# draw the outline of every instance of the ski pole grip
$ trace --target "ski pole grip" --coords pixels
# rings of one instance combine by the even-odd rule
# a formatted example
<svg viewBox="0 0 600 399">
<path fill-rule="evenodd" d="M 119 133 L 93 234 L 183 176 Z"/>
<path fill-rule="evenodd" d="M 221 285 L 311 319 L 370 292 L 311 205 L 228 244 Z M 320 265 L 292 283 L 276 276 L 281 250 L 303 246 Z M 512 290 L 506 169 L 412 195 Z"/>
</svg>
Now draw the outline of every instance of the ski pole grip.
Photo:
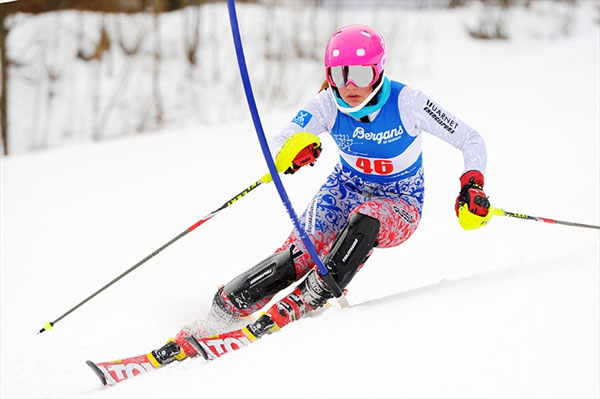
<svg viewBox="0 0 600 399">
<path fill-rule="evenodd" d="M 310 145 L 321 146 L 320 139 L 316 135 L 306 132 L 300 132 L 293 135 L 286 140 L 279 151 L 276 158 L 275 163 L 276 168 L 279 173 L 286 171 L 289 168 L 293 166 L 293 162 L 296 156 L 306 147 Z M 269 172 L 259 179 L 264 183 L 270 183 L 273 179 Z"/>
</svg>

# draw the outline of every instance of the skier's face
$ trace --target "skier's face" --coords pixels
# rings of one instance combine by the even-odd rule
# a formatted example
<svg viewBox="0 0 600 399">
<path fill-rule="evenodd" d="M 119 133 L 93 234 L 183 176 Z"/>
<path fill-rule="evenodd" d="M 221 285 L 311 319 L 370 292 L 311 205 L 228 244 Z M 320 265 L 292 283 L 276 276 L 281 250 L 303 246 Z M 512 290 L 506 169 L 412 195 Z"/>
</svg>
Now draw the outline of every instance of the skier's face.
<svg viewBox="0 0 600 399">
<path fill-rule="evenodd" d="M 340 95 L 344 101 L 353 107 L 360 105 L 371 93 L 373 89 L 372 86 L 362 87 L 356 86 L 353 82 L 349 82 L 345 87 L 340 87 L 338 88 Z"/>
</svg>

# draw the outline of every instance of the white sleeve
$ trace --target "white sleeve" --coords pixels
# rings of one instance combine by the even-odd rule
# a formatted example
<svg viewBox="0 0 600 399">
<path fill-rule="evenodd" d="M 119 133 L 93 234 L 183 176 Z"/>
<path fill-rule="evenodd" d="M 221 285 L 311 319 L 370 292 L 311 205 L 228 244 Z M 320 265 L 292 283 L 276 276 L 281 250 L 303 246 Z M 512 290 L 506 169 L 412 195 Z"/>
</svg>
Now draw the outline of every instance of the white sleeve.
<svg viewBox="0 0 600 399">
<path fill-rule="evenodd" d="M 465 171 L 470 170 L 477 170 L 485 173 L 487 159 L 485 142 L 479 133 L 442 107 L 428 96 L 417 90 L 405 86 L 400 93 L 398 100 L 398 104 L 402 120 L 409 134 L 415 135 L 422 131 L 428 132 L 449 143 L 463 153 Z"/>
<path fill-rule="evenodd" d="M 308 132 L 317 135 L 326 132 L 330 132 L 334 125 L 337 113 L 337 109 L 328 90 L 323 90 L 306 103 L 304 107 L 300 110 L 292 120 L 288 123 L 274 136 L 269 141 L 269 149 L 274 159 L 287 138 L 298 132 Z"/>
</svg>

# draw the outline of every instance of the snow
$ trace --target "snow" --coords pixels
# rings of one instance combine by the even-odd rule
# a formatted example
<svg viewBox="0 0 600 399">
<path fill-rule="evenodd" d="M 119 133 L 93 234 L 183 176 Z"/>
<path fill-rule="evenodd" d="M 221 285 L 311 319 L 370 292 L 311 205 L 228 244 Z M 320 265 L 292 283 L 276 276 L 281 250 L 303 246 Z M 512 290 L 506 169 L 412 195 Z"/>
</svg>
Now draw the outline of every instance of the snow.
<svg viewBox="0 0 600 399">
<path fill-rule="evenodd" d="M 453 210 L 463 160 L 453 148 L 426 134 L 423 141 L 427 184 L 423 221 L 413 238 L 398 248 L 377 251 L 349 286 L 350 309 L 340 309 L 335 301 L 323 312 L 295 323 L 249 347 L 207 364 L 201 360 L 187 360 L 105 390 L 84 360 L 104 361 L 141 354 L 155 348 L 206 311 L 216 288 L 266 256 L 282 243 L 292 226 L 272 184 L 260 187 L 59 322 L 52 331 L 36 336 L 44 321 L 54 319 L 261 177 L 266 170 L 249 117 L 229 118 L 224 114 L 220 125 L 173 126 L 151 134 L 1 158 L 1 270 L 1 396 L 30 398 L 213 397 L 383 397 L 596 398 L 600 396 L 600 236 L 599 231 L 497 217 L 478 231 L 461 231 Z M 465 34 L 464 22 L 478 16 L 477 6 L 454 10 L 392 10 L 366 22 L 377 26 L 401 17 L 420 32 L 405 71 L 390 68 L 389 75 L 427 93 L 485 135 L 488 151 L 486 190 L 494 206 L 518 213 L 600 225 L 600 38 L 597 2 L 581 2 L 575 10 L 573 28 L 568 36 L 556 35 L 548 12 L 513 9 L 509 18 L 513 39 L 499 42 L 474 41 Z M 317 165 L 282 179 L 299 213 L 337 161 L 332 141 L 324 137 L 324 152 Z M 296 107 L 269 112 L 257 97 L 266 132 L 273 132 L 296 113 Z M 252 7 L 238 6 L 240 24 L 251 24 Z M 340 24 L 358 21 L 350 11 L 340 16 Z M 260 73 L 261 64 L 249 63 L 250 74 Z"/>
</svg>

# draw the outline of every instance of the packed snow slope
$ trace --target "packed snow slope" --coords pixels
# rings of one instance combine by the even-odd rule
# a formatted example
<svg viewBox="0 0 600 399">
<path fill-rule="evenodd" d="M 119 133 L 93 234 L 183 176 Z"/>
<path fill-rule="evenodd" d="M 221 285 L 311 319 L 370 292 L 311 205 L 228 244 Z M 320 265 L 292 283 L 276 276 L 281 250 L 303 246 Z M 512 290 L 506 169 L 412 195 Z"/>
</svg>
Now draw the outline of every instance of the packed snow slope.
<svg viewBox="0 0 600 399">
<path fill-rule="evenodd" d="M 1 159 L 1 396 L 30 398 L 295 397 L 408 397 L 597 398 L 600 394 L 600 305 L 599 270 L 600 235 L 599 231 L 498 217 L 479 231 L 462 231 L 452 210 L 463 165 L 458 151 L 425 133 L 426 202 L 420 228 L 408 242 L 394 249 L 377 250 L 349 287 L 350 308 L 341 310 L 335 302 L 321 314 L 299 321 L 249 347 L 207 364 L 202 360 L 187 360 L 105 390 L 85 364 L 85 360 L 103 361 L 141 354 L 156 348 L 185 325 L 205 314 L 216 288 L 277 249 L 292 227 L 272 184 L 257 189 L 55 325 L 53 330 L 36 336 L 45 319 L 51 321 L 262 176 L 266 169 L 249 119 L 229 120 L 224 112 L 222 125 L 175 128 L 124 140 L 85 145 Z M 474 10 L 403 12 L 403 16 L 428 24 L 427 69 L 389 75 L 427 93 L 485 135 L 489 158 L 486 191 L 494 205 L 510 211 L 600 225 L 600 129 L 599 32 L 596 3 L 582 1 L 576 12 L 576 24 L 568 37 L 528 37 L 525 23 L 512 40 L 486 43 L 469 39 L 455 17 Z M 324 152 L 316 166 L 282 178 L 299 213 L 338 159 L 332 140 L 324 137 Z M 265 131 L 273 133 L 296 113 L 294 108 L 279 113 L 261 109 Z M 316 88 L 320 82 L 317 76 L 309 83 Z M 262 65 L 250 64 L 250 74 Z"/>
</svg>

